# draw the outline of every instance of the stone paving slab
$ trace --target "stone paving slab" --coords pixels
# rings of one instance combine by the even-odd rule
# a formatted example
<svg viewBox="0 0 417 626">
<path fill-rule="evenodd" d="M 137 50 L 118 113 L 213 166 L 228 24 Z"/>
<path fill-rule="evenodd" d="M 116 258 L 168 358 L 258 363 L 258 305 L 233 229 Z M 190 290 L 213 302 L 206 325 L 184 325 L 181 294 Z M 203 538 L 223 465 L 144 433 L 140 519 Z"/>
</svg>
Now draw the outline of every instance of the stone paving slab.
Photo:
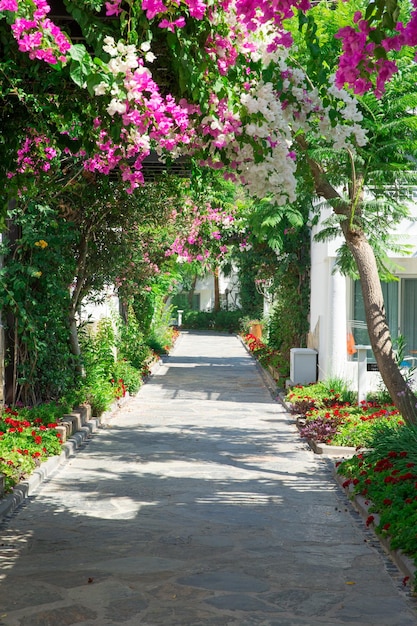
<svg viewBox="0 0 417 626">
<path fill-rule="evenodd" d="M 333 478 L 327 461 L 318 457 L 300 440 L 293 420 L 270 393 L 255 362 L 235 336 L 210 333 L 183 333 L 173 352 L 139 393 L 91 438 L 4 522 L 0 530 L 0 626 L 118 626 L 350 626 L 413 626 L 417 624 L 416 604 L 401 584 L 402 575 L 383 554 Z"/>
</svg>

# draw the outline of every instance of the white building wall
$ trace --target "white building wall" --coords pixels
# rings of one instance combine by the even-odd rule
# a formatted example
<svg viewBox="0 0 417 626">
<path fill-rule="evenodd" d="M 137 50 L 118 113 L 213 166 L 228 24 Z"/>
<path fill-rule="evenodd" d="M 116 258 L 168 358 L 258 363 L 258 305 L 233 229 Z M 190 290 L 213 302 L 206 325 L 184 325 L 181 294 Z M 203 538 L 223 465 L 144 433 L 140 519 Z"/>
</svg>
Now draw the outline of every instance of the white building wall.
<svg viewBox="0 0 417 626">
<path fill-rule="evenodd" d="M 348 356 L 346 339 L 352 310 L 351 281 L 334 271 L 337 250 L 343 241 L 341 237 L 330 242 L 315 242 L 314 237 L 320 227 L 313 227 L 312 231 L 311 258 L 310 332 L 308 346 L 318 351 L 318 371 L 320 380 L 334 377 L 343 378 L 350 387 L 356 390 L 358 386 L 358 364 Z M 406 277 L 417 277 L 417 223 L 405 219 L 399 226 L 396 232 L 402 244 L 406 243 L 411 246 L 411 255 L 398 258 L 390 257 L 402 268 L 396 274 Z M 366 385 L 369 390 L 376 390 L 381 387 L 382 381 L 378 372 L 366 372 Z M 330 209 L 322 213 L 323 220 L 330 213 Z M 417 217 L 417 206 L 413 206 L 412 213 Z"/>
<path fill-rule="evenodd" d="M 104 318 L 114 318 L 115 314 L 118 314 L 119 308 L 119 301 L 117 293 L 114 287 L 109 287 L 105 288 L 101 294 L 98 302 L 83 302 L 82 304 L 79 318 L 81 322 L 88 322 L 95 323 Z"/>
<path fill-rule="evenodd" d="M 226 294 L 226 289 L 228 290 L 227 297 L 229 311 L 239 307 L 239 294 L 237 274 L 233 272 L 230 276 L 225 277 L 221 271 L 219 277 L 219 284 L 220 296 L 222 304 L 222 308 L 225 308 Z M 205 311 L 212 311 L 214 307 L 214 276 L 211 274 L 207 274 L 206 276 L 198 279 L 195 288 L 195 293 L 200 295 L 200 310 Z"/>
</svg>

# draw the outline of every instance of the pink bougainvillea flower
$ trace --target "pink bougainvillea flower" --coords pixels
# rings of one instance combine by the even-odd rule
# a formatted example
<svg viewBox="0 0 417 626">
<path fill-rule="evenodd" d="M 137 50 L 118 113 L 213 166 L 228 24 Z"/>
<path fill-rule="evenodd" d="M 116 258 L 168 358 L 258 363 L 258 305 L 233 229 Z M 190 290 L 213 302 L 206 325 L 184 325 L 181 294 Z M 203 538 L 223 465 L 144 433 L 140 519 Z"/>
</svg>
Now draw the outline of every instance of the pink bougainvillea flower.
<svg viewBox="0 0 417 626">
<path fill-rule="evenodd" d="M 149 20 L 154 18 L 157 14 L 166 12 L 167 8 L 164 3 L 159 0 L 142 0 L 142 9 L 146 12 L 146 16 Z"/>
<path fill-rule="evenodd" d="M 176 27 L 177 28 L 182 28 L 185 26 L 186 22 L 184 17 L 181 17 L 176 20 L 172 21 L 172 22 L 166 19 L 163 19 L 158 25 L 159 28 L 166 29 L 170 31 L 171 32 L 175 32 Z"/>
<path fill-rule="evenodd" d="M 0 11 L 9 11 L 16 12 L 18 9 L 18 5 L 17 0 L 0 0 Z"/>
</svg>

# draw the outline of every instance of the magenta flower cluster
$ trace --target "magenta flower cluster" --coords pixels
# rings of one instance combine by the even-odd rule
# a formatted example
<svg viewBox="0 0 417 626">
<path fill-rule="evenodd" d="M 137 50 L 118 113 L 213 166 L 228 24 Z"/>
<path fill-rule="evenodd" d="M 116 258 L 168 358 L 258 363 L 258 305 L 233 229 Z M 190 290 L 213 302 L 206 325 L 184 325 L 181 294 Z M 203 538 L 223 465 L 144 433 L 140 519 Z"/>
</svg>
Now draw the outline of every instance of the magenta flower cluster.
<svg viewBox="0 0 417 626">
<path fill-rule="evenodd" d="M 354 20 L 356 27 L 348 26 L 341 29 L 335 37 L 342 40 L 342 53 L 336 75 L 336 84 L 340 89 L 346 84 L 351 87 L 356 94 L 360 95 L 370 90 L 374 90 L 377 96 L 382 96 L 386 84 L 397 70 L 396 63 L 389 59 L 376 54 L 378 46 L 371 39 L 369 35 L 377 29 L 371 27 L 360 11 L 355 14 Z M 395 34 L 387 36 L 378 45 L 387 52 L 394 50 L 398 51 L 405 46 L 415 47 L 417 43 L 417 1 L 413 0 L 414 9 L 409 22 L 405 27 L 400 21 L 395 26 Z M 375 88 L 372 82 L 374 75 L 376 79 Z"/>
<path fill-rule="evenodd" d="M 18 44 L 19 50 L 28 54 L 30 59 L 39 59 L 51 64 L 55 64 L 59 61 L 66 62 L 66 54 L 70 48 L 71 44 L 66 35 L 47 16 L 50 10 L 50 7 L 45 0 L 35 0 L 31 3 L 16 2 L 18 0 L 0 0 L 0 12 L 5 11 L 15 12 L 16 16 L 15 20 L 11 27 L 14 36 Z"/>
<path fill-rule="evenodd" d="M 178 259 L 183 262 L 187 262 L 198 261 L 202 263 L 214 258 L 221 261 L 229 251 L 229 245 L 221 242 L 232 228 L 235 219 L 232 213 L 218 208 L 214 208 L 208 203 L 203 211 L 194 206 L 191 211 L 192 217 L 191 223 L 186 233 L 179 234 L 166 252 L 166 256 L 177 255 Z"/>
<path fill-rule="evenodd" d="M 50 140 L 47 136 L 40 134 L 34 129 L 29 129 L 26 137 L 17 153 L 17 163 L 16 172 L 8 172 L 8 177 L 12 178 L 18 173 L 27 173 L 37 175 L 42 172 L 49 172 L 52 160 L 58 155 L 57 151 L 51 144 Z"/>
</svg>

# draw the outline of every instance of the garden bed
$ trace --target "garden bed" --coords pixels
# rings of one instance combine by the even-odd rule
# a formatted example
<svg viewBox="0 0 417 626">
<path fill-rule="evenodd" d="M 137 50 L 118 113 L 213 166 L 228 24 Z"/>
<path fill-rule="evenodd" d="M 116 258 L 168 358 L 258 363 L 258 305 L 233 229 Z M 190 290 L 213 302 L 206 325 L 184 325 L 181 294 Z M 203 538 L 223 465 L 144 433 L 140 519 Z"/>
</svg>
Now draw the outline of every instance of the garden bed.
<svg viewBox="0 0 417 626">
<path fill-rule="evenodd" d="M 353 486 L 345 476 L 343 476 L 336 471 L 334 475 L 336 481 L 346 494 L 355 509 L 360 515 L 366 527 L 370 528 L 386 553 L 395 564 L 403 576 L 402 583 L 403 587 L 409 587 L 415 594 L 417 586 L 417 566 L 415 560 L 401 549 L 393 547 L 393 542 L 391 536 L 385 531 L 379 532 L 381 525 L 381 517 L 375 510 L 375 506 L 373 502 L 367 498 L 356 493 Z"/>
<path fill-rule="evenodd" d="M 354 403 L 342 383 L 322 382 L 307 386 L 294 388 L 286 394 L 283 400 L 294 416 L 301 435 L 315 452 L 331 457 L 343 457 L 335 462 L 335 477 L 364 520 L 364 524 L 374 531 L 383 547 L 404 575 L 403 584 L 415 589 L 417 584 L 417 428 L 405 424 L 398 411 L 381 397 L 360 404 Z M 338 441 L 353 441 L 355 446 L 337 446 Z"/>
<path fill-rule="evenodd" d="M 334 381 L 329 383 L 321 382 L 303 387 L 299 386 L 291 388 L 283 398 L 286 408 L 294 415 L 301 437 L 305 439 L 316 453 L 345 456 L 354 454 L 358 449 L 365 449 L 371 446 L 374 439 L 381 428 L 395 429 L 405 423 L 396 408 L 385 398 L 381 397 L 362 402 L 358 404 L 352 392 L 344 388 L 340 382 Z"/>
<path fill-rule="evenodd" d="M 131 397 L 122 381 L 118 381 L 114 388 L 117 392 L 113 401 L 109 408 L 99 415 L 92 415 L 91 406 L 87 403 L 69 410 L 63 405 L 49 403 L 31 408 L 24 407 L 15 409 L 10 407 L 0 408 L 0 501 L 2 505 L 0 509 L 0 517 L 8 512 L 10 508 L 18 504 L 28 495 L 64 460 L 68 457 L 68 450 L 73 450 L 88 436 L 114 415 Z M 154 355 L 147 364 L 145 381 L 158 368 L 161 362 L 160 357 Z M 8 498 L 8 503 L 2 502 Z"/>
</svg>

